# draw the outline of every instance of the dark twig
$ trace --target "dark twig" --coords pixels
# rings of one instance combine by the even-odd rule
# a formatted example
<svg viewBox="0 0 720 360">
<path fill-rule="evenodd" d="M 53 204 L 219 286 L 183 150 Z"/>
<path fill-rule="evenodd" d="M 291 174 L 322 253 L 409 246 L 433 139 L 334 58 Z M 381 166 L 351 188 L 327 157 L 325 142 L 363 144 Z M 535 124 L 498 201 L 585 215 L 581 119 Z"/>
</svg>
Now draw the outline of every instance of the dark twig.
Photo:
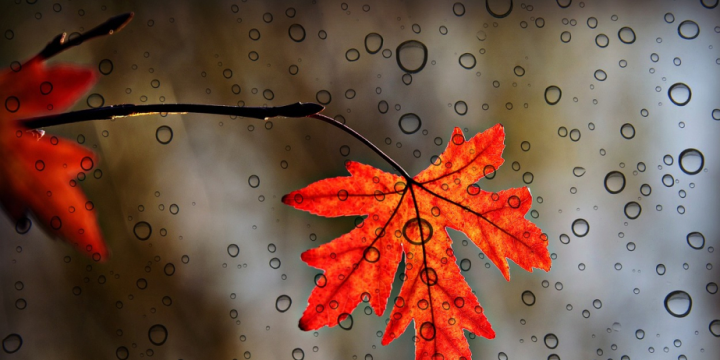
<svg viewBox="0 0 720 360">
<path fill-rule="evenodd" d="M 134 13 L 130 12 L 116 16 L 107 20 L 106 22 L 78 36 L 68 40 L 66 33 L 59 34 L 36 56 L 43 60 L 48 59 L 69 48 L 79 45 L 85 41 L 96 37 L 113 34 L 113 33 L 121 30 L 126 24 L 132 20 Z"/>
<path fill-rule="evenodd" d="M 107 120 L 131 116 L 151 115 L 161 113 L 183 114 L 188 113 L 198 113 L 236 116 L 254 118 L 262 120 L 275 117 L 303 117 L 315 114 L 323 110 L 324 106 L 314 103 L 297 103 L 278 107 L 249 107 L 191 104 L 152 104 L 146 105 L 124 104 L 51 115 L 44 116 L 21 120 L 26 127 L 35 128 L 94 120 Z"/>
</svg>

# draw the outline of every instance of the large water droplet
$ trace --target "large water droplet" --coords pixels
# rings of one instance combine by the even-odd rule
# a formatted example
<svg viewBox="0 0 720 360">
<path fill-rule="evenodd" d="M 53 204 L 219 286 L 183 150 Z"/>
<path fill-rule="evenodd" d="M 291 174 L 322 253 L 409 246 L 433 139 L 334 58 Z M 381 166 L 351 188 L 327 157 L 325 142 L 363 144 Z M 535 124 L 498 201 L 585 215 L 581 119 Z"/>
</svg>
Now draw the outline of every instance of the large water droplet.
<svg viewBox="0 0 720 360">
<path fill-rule="evenodd" d="M 630 219 L 636 219 L 640 216 L 642 209 L 639 203 L 633 201 L 627 203 L 624 208 L 624 212 L 626 217 Z"/>
<path fill-rule="evenodd" d="M 557 104 L 560 100 L 562 95 L 562 91 L 561 90 L 558 86 L 553 85 L 548 87 L 545 90 L 544 96 L 545 100 L 549 105 L 553 105 Z"/>
<path fill-rule="evenodd" d="M 694 39 L 698 37 L 700 30 L 699 25 L 695 22 L 691 20 L 685 20 L 678 25 L 678 33 L 681 38 L 691 40 L 689 39 Z"/>
<path fill-rule="evenodd" d="M 610 171 L 606 176 L 604 180 L 605 187 L 608 192 L 612 194 L 617 194 L 623 191 L 626 181 L 624 174 L 618 171 Z"/>
<path fill-rule="evenodd" d="M 600 69 L 599 69 L 595 71 L 594 76 L 598 81 L 605 81 L 607 78 L 607 74 L 604 70 Z"/>
<path fill-rule="evenodd" d="M 535 304 L 536 298 L 533 292 L 528 290 L 527 290 L 522 293 L 521 298 L 522 302 L 527 306 L 531 306 Z"/>
<path fill-rule="evenodd" d="M 248 183 L 250 187 L 255 188 L 259 187 L 260 183 L 260 180 L 258 176 L 256 175 L 251 175 L 248 179 Z"/>
<path fill-rule="evenodd" d="M 292 304 L 292 299 L 287 295 L 280 295 L 276 300 L 275 306 L 277 311 L 278 311 L 282 313 L 288 311 Z"/>
<path fill-rule="evenodd" d="M 703 249 L 705 244 L 705 239 L 703 234 L 699 232 L 690 232 L 686 237 L 687 242 L 690 247 L 697 250 Z"/>
<path fill-rule="evenodd" d="M 690 149 L 683 150 L 679 156 L 679 166 L 683 172 L 689 175 L 694 175 L 699 173 L 703 169 L 704 165 L 704 156 L 699 150 L 690 148 Z"/>
<path fill-rule="evenodd" d="M 299 24 L 292 24 L 289 28 L 288 30 L 288 34 L 291 39 L 296 42 L 301 42 L 305 39 L 306 35 L 306 34 L 305 30 L 303 26 Z"/>
<path fill-rule="evenodd" d="M 300 348 L 295 348 L 292 352 L 292 356 L 293 360 L 303 360 L 305 355 L 303 350 Z"/>
<path fill-rule="evenodd" d="M 684 106 L 688 104 L 691 99 L 692 93 L 691 89 L 686 84 L 682 83 L 674 83 L 668 90 L 668 95 L 671 101 L 675 104 L 679 106 Z"/>
<path fill-rule="evenodd" d="M 636 35 L 632 28 L 628 27 L 622 27 L 618 32 L 618 36 L 621 41 L 622 42 L 626 44 L 630 44 L 634 43 L 636 39 Z"/>
<path fill-rule="evenodd" d="M 408 134 L 412 134 L 418 131 L 422 127 L 422 122 L 419 116 L 413 113 L 408 113 L 401 116 L 398 123 L 400 128 L 403 133 Z"/>
<path fill-rule="evenodd" d="M 582 167 L 574 167 L 573 170 L 573 175 L 577 177 L 581 177 L 586 173 L 586 169 Z"/>
<path fill-rule="evenodd" d="M 404 71 L 408 73 L 416 73 L 421 71 L 425 66 L 427 62 L 428 52 L 427 47 L 421 42 L 414 40 L 410 40 L 402 43 L 396 48 L 396 58 L 398 66 Z"/>
<path fill-rule="evenodd" d="M 673 316 L 681 318 L 687 316 L 690 312 L 692 308 L 692 299 L 688 293 L 680 290 L 676 290 L 668 294 L 665 299 L 664 302 L 665 307 L 669 314 Z"/>
<path fill-rule="evenodd" d="M 230 257 L 237 257 L 239 253 L 239 246 L 235 244 L 231 244 L 227 247 L 227 251 Z"/>
<path fill-rule="evenodd" d="M 380 51 L 383 45 L 383 38 L 380 34 L 376 33 L 369 33 L 365 38 L 365 47 L 366 51 L 370 54 L 375 54 Z"/>
<path fill-rule="evenodd" d="M 347 49 L 345 56 L 348 61 L 353 62 L 358 60 L 360 56 L 360 52 L 356 49 L 352 48 L 348 50 Z"/>
<path fill-rule="evenodd" d="M 626 139 L 630 139 L 634 138 L 635 134 L 635 129 L 633 125 L 629 123 L 627 123 L 622 125 L 620 130 L 622 137 Z"/>
<path fill-rule="evenodd" d="M 152 228 L 150 224 L 144 221 L 139 221 L 141 222 L 136 223 L 133 229 L 133 231 L 135 235 L 139 240 L 144 241 L 150 238 L 150 237 L 152 233 Z"/>
<path fill-rule="evenodd" d="M 164 125 L 159 127 L 158 127 L 156 131 L 156 140 L 160 143 L 164 145 L 165 145 L 171 142 L 173 138 L 173 129 L 168 126 Z"/>
<path fill-rule="evenodd" d="M 22 337 L 19 334 L 13 333 L 7 336 L 3 339 L 2 344 L 3 349 L 6 353 L 11 354 L 16 352 L 22 347 L 23 341 Z"/>
<path fill-rule="evenodd" d="M 586 236 L 589 232 L 589 227 L 590 229 L 589 223 L 584 219 L 581 218 L 574 220 L 571 227 L 572 232 L 578 237 L 582 237 Z"/>
<path fill-rule="evenodd" d="M 320 104 L 325 105 L 329 104 L 331 102 L 332 98 L 332 97 L 329 91 L 325 90 L 321 90 L 316 93 L 316 99 Z"/>
<path fill-rule="evenodd" d="M 603 34 L 600 34 L 596 36 L 595 41 L 597 46 L 601 48 L 606 48 L 609 44 L 609 39 L 607 35 Z"/>
<path fill-rule="evenodd" d="M 720 337 L 720 320 L 718 319 L 714 319 L 709 325 L 709 330 L 713 336 L 714 335 L 716 337 Z"/>
<path fill-rule="evenodd" d="M 103 96 L 97 93 L 96 93 L 89 95 L 87 99 L 87 105 L 91 108 L 98 108 L 103 106 L 105 100 Z"/>
<path fill-rule="evenodd" d="M 103 59 L 99 64 L 98 68 L 99 68 L 100 73 L 104 75 L 108 75 L 112 72 L 114 67 L 112 61 L 108 59 Z"/>
<path fill-rule="evenodd" d="M 512 12 L 513 8 L 513 1 L 503 0 L 486 0 L 486 9 L 490 15 L 496 18 L 504 18 L 508 16 Z M 492 5 L 490 4 L 492 1 Z"/>
<path fill-rule="evenodd" d="M 551 333 L 548 333 L 544 338 L 544 342 L 546 346 L 550 349 L 555 349 L 559 345 L 559 341 L 556 335 Z"/>
<path fill-rule="evenodd" d="M 470 69 L 474 68 L 477 62 L 476 63 L 476 59 L 473 54 L 467 53 L 463 53 L 459 58 L 459 63 L 462 67 L 466 69 Z"/>
<path fill-rule="evenodd" d="M 163 345 L 167 340 L 168 336 L 168 332 L 165 326 L 159 324 L 151 326 L 148 332 L 148 336 L 151 343 L 157 346 Z"/>
</svg>

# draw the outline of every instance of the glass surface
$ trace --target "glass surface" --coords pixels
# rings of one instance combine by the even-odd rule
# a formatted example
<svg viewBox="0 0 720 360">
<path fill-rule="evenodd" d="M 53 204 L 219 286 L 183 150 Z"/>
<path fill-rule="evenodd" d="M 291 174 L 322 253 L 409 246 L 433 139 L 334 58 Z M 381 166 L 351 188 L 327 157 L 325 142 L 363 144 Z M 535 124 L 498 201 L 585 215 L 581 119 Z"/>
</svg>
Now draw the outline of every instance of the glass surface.
<svg viewBox="0 0 720 360">
<path fill-rule="evenodd" d="M 493 179 L 478 182 L 488 192 L 528 185 L 535 199 L 528 217 L 549 235 L 552 271 L 527 272 L 512 263 L 510 283 L 461 232 L 450 231 L 465 278 L 476 293 L 497 335 L 493 340 L 467 335 L 474 359 L 718 359 L 720 320 L 718 241 L 720 125 L 720 9 L 713 0 L 655 1 L 515 1 L 507 18 L 493 17 L 481 1 L 193 1 L 62 1 L 8 0 L 0 4 L 0 65 L 30 58 L 59 32 L 84 32 L 112 16 L 134 10 L 136 18 L 118 34 L 87 42 L 50 60 L 97 67 L 101 79 L 74 108 L 125 103 L 192 103 L 275 107 L 300 101 L 325 103 L 325 114 L 340 119 L 372 141 L 414 176 L 445 148 L 454 127 L 461 127 L 468 138 L 501 122 L 506 128 L 504 163 Z M 301 252 L 328 242 L 353 228 L 353 218 L 323 218 L 281 204 L 281 196 L 321 179 L 347 175 L 343 162 L 351 159 L 391 172 L 392 168 L 354 138 L 327 124 L 307 118 L 261 120 L 192 114 L 147 116 L 47 127 L 49 133 L 77 141 L 99 153 L 101 176 L 88 176 L 80 185 L 96 205 L 100 224 L 112 255 L 106 263 L 94 263 L 62 241 L 53 241 L 37 224 L 22 235 L 4 213 L 0 218 L 0 337 L 5 338 L 0 359 L 66 358 L 361 359 L 413 359 L 413 328 L 387 347 L 379 343 L 390 310 L 381 317 L 366 313 L 363 302 L 353 313 L 353 329 L 327 328 L 303 333 L 297 326 L 318 272 L 300 260 Z M 491 0 L 487 8 L 499 15 L 509 10 L 511 1 Z M 402 281 L 397 276 L 390 299 L 396 297 Z"/>
</svg>

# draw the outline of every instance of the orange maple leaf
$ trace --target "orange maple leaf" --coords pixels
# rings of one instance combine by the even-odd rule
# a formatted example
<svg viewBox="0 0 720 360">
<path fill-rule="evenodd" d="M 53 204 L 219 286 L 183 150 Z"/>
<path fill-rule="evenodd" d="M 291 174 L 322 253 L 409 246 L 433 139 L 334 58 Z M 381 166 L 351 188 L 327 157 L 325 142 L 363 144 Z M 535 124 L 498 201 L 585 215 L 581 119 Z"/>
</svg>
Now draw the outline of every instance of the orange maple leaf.
<svg viewBox="0 0 720 360">
<path fill-rule="evenodd" d="M 455 129 L 446 149 L 431 166 L 413 178 L 395 175 L 355 162 L 347 162 L 347 168 L 351 176 L 321 180 L 283 197 L 283 202 L 296 208 L 327 217 L 358 215 L 369 215 L 356 221 L 356 228 L 331 242 L 303 253 L 301 257 L 308 265 L 324 270 L 324 274 L 318 274 L 308 305 L 298 325 L 302 330 L 311 330 L 343 323 L 362 300 L 369 303 L 380 317 L 384 312 L 401 254 L 405 254 L 404 282 L 397 298 L 381 342 L 386 346 L 404 332 L 412 319 L 415 323 L 416 339 L 416 359 L 470 359 L 471 354 L 462 329 L 493 339 L 495 334 L 478 301 L 458 268 L 446 227 L 462 231 L 478 246 L 509 280 L 507 257 L 529 272 L 535 267 L 548 271 L 551 265 L 547 237 L 536 225 L 524 218 L 532 203 L 532 197 L 527 187 L 493 193 L 482 190 L 475 182 L 494 171 L 503 163 L 504 129 L 499 124 L 466 141 L 459 127 Z"/>
<path fill-rule="evenodd" d="M 0 201 L 10 217 L 23 227 L 22 223 L 28 210 L 33 212 L 41 224 L 52 234 L 72 244 L 80 250 L 98 260 L 106 258 L 108 253 L 97 222 L 93 203 L 88 201 L 75 179 L 84 177 L 84 172 L 92 170 L 98 159 L 91 151 L 68 140 L 52 136 L 43 136 L 41 132 L 27 128 L 20 119 L 51 113 L 60 112 L 72 106 L 97 80 L 93 70 L 72 65 L 60 65 L 46 66 L 43 56 L 38 55 L 21 66 L 0 72 L 0 101 L 5 102 L 0 112 Z"/>
</svg>

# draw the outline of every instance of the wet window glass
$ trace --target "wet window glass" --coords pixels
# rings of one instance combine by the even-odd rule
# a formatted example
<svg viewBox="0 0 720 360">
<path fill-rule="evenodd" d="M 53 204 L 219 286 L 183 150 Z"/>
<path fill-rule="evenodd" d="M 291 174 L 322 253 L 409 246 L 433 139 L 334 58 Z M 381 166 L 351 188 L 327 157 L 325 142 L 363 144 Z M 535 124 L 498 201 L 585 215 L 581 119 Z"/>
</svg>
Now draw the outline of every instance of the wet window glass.
<svg viewBox="0 0 720 360">
<path fill-rule="evenodd" d="M 6 0 L 0 13 L 0 201 L 1 358 L 85 358 L 366 359 L 412 359 L 425 343 L 469 347 L 473 359 L 716 359 L 720 351 L 718 226 L 720 105 L 720 8 L 717 0 L 657 1 L 324 1 L 126 2 Z M 371 227 L 391 213 L 385 207 L 414 197 L 423 182 L 402 181 L 401 168 L 410 175 L 446 174 L 433 195 L 417 199 L 427 218 L 413 218 L 392 231 Z M 310 210 L 313 195 L 299 190 L 320 180 L 352 176 L 365 176 L 368 191 L 360 201 L 350 187 L 332 188 L 332 206 Z M 311 295 L 357 271 L 352 280 L 371 290 L 318 305 Z M 467 289 L 465 297 L 453 296 L 433 304 L 402 292 L 416 282 L 422 289 Z M 51 118 L 17 127 L 15 120 L 79 110 L 89 115 Z M 455 315 L 463 312 L 489 321 L 483 331 Z M 480 166 L 467 160 L 486 156 L 480 148 L 503 158 Z M 444 254 L 423 261 L 424 248 L 441 244 Z M 462 210 L 449 214 L 440 196 L 450 196 Z M 343 268 L 341 275 L 320 270 L 320 245 L 325 266 Z M 354 247 L 361 248 L 356 264 L 342 256 Z M 330 242 L 344 236 L 348 247 L 327 250 Z M 436 352 L 419 351 L 418 358 L 452 358 Z M 320 104 L 324 116 L 304 117 L 320 110 L 293 103 Z M 496 203 L 500 208 L 475 214 L 473 208 Z M 464 172 L 476 175 L 468 185 L 454 175 Z M 427 261 L 450 266 L 454 271 L 435 271 Z M 515 231 L 514 240 L 487 245 Z M 521 239 L 533 236 L 542 240 L 529 247 Z M 512 222 L 502 213 L 523 210 Z M 445 149 L 468 149 L 449 158 Z M 59 208 L 67 198 L 83 202 Z M 496 134 L 495 144 L 477 134 Z M 101 31 L 94 27 L 118 15 Z M 371 238 L 345 236 L 366 231 Z"/>
</svg>

